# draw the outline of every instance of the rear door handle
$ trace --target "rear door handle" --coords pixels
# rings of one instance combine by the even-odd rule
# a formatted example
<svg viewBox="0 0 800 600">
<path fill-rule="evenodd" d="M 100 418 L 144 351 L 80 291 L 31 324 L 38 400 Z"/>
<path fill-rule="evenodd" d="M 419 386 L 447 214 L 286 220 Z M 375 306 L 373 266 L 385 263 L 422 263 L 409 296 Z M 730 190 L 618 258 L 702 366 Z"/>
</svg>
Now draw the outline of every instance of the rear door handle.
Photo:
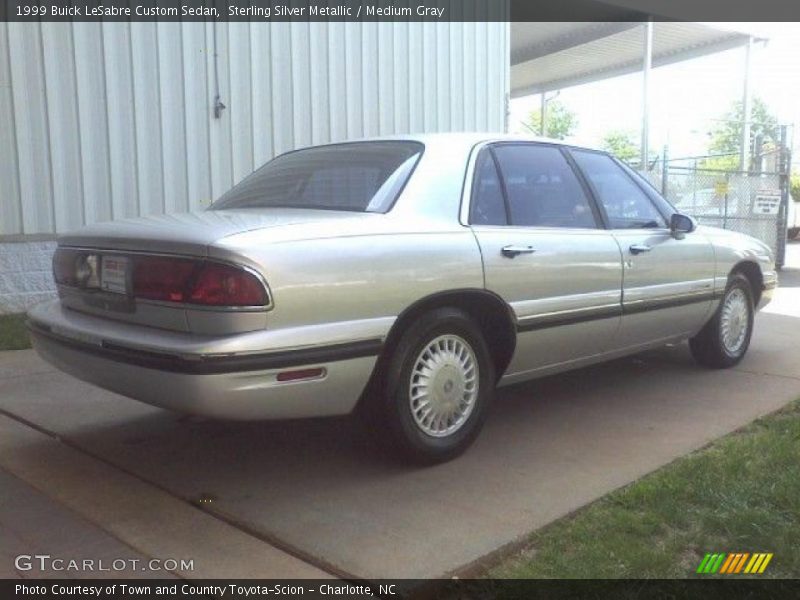
<svg viewBox="0 0 800 600">
<path fill-rule="evenodd" d="M 632 254 L 636 255 L 648 252 L 652 250 L 651 246 L 643 244 L 635 244 L 631 245 L 629 249 Z"/>
<path fill-rule="evenodd" d="M 501 252 L 503 256 L 509 258 L 513 258 L 521 254 L 531 254 L 535 252 L 534 248 L 530 246 L 520 245 L 509 245 L 502 248 Z"/>
</svg>

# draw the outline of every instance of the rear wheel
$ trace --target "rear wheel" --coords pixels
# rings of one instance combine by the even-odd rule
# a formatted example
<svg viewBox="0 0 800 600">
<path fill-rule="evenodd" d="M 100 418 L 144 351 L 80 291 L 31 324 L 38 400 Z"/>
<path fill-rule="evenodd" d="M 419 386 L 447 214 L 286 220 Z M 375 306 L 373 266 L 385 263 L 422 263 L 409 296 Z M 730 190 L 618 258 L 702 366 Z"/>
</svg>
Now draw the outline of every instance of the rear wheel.
<svg viewBox="0 0 800 600">
<path fill-rule="evenodd" d="M 374 392 L 369 425 L 381 440 L 406 459 L 418 463 L 436 463 L 451 459 L 463 452 L 474 440 L 482 427 L 493 392 L 495 376 L 494 367 L 480 329 L 466 313 L 454 308 L 440 308 L 424 314 L 402 335 Z"/>
<path fill-rule="evenodd" d="M 690 340 L 690 348 L 693 356 L 698 363 L 714 368 L 726 368 L 736 365 L 744 356 L 749 346 L 752 333 L 754 312 L 752 288 L 748 279 L 740 273 L 734 273 L 730 277 L 720 305 L 714 315 L 697 336 Z"/>
</svg>

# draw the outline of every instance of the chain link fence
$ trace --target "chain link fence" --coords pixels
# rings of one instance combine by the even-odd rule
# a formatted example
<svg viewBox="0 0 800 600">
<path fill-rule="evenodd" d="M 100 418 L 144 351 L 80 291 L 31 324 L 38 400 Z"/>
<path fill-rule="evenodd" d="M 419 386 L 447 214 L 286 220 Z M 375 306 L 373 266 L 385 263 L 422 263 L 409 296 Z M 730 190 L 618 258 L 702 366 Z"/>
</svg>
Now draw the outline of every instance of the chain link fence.
<svg viewBox="0 0 800 600">
<path fill-rule="evenodd" d="M 646 170 L 640 172 L 679 210 L 696 218 L 700 224 L 728 229 L 752 236 L 766 243 L 775 253 L 777 265 L 782 266 L 785 254 L 786 230 L 786 205 L 788 198 L 788 155 L 784 160 L 783 153 L 773 161 L 765 161 L 765 165 L 772 166 L 772 170 L 754 171 L 735 171 L 706 168 L 702 166 L 708 157 L 693 157 L 689 159 L 672 159 L 665 162 L 659 161 Z"/>
</svg>

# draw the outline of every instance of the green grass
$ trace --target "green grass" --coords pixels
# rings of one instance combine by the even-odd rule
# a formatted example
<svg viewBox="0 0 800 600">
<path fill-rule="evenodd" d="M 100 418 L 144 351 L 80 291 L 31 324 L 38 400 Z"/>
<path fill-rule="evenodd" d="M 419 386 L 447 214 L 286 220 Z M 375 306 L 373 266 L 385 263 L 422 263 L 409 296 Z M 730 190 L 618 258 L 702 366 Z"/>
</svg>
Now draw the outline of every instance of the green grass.
<svg viewBox="0 0 800 600">
<path fill-rule="evenodd" d="M 25 315 L 21 314 L 13 315 L 0 315 L 0 351 L 7 350 L 16 350 L 31 348 L 30 340 L 24 324 L 25 319 Z"/>
<path fill-rule="evenodd" d="M 711 577 L 694 573 L 706 552 L 773 552 L 774 556 L 763 577 L 800 577 L 800 404 L 799 400 L 779 412 L 762 419 L 613 493 L 533 534 L 523 550 L 486 573 L 491 578 L 664 578 Z"/>
</svg>

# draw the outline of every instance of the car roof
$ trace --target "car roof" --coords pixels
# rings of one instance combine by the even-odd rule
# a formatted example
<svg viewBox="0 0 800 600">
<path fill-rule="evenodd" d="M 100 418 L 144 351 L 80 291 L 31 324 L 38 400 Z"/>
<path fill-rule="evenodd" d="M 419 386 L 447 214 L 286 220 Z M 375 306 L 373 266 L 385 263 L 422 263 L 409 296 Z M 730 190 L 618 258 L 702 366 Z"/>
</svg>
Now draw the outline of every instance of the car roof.
<svg viewBox="0 0 800 600">
<path fill-rule="evenodd" d="M 307 147 L 331 145 L 343 143 L 393 141 L 413 141 L 421 143 L 427 146 L 457 146 L 471 148 L 480 143 L 493 142 L 536 142 L 594 150 L 592 148 L 555 139 L 530 135 L 486 132 L 443 132 L 441 133 L 428 133 L 378 136 L 350 139 Z"/>
<path fill-rule="evenodd" d="M 542 137 L 522 134 L 515 134 L 487 132 L 443 132 L 439 133 L 429 133 L 391 136 L 387 136 L 371 139 L 403 139 L 434 143 L 444 142 L 449 143 L 457 142 L 473 145 L 477 143 L 493 141 L 516 141 L 543 142 L 564 145 L 568 145 L 564 141 Z"/>
</svg>

